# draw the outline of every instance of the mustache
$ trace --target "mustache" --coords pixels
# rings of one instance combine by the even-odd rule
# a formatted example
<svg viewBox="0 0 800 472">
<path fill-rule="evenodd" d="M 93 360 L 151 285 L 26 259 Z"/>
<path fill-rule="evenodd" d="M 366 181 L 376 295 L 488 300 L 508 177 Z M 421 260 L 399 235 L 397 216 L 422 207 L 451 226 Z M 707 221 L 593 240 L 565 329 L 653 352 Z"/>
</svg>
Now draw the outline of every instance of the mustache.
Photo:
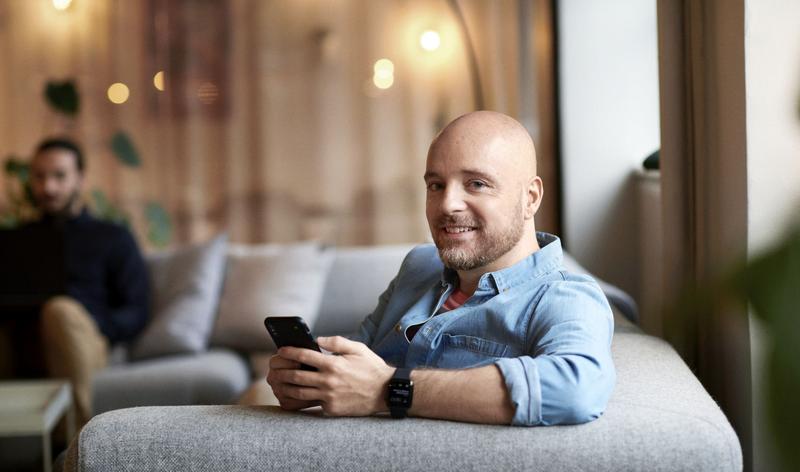
<svg viewBox="0 0 800 472">
<path fill-rule="evenodd" d="M 480 226 L 479 222 L 475 219 L 469 216 L 458 216 L 450 215 L 441 217 L 436 220 L 436 227 L 451 226 L 455 226 L 476 227 Z"/>
</svg>

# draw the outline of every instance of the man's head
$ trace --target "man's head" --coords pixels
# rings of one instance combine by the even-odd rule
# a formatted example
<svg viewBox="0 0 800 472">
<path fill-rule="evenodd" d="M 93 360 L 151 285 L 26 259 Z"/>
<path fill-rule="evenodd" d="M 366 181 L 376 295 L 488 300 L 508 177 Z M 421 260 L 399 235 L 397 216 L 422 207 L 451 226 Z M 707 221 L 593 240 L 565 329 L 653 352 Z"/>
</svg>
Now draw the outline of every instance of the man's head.
<svg viewBox="0 0 800 472">
<path fill-rule="evenodd" d="M 445 265 L 459 271 L 476 271 L 482 273 L 507 267 L 525 258 L 538 248 L 535 236 L 534 216 L 541 202 L 543 191 L 541 179 L 536 175 L 536 159 L 533 141 L 523 126 L 514 119 L 496 112 L 480 111 L 464 115 L 451 122 L 434 140 L 429 149 L 425 177 L 427 189 L 426 213 L 432 236 Z"/>
<path fill-rule="evenodd" d="M 74 214 L 78 211 L 80 191 L 82 186 L 84 166 L 83 156 L 79 147 L 73 141 L 58 138 L 45 140 L 38 146 L 31 162 L 31 177 L 30 181 L 36 205 L 43 213 L 53 215 L 65 215 Z"/>
</svg>

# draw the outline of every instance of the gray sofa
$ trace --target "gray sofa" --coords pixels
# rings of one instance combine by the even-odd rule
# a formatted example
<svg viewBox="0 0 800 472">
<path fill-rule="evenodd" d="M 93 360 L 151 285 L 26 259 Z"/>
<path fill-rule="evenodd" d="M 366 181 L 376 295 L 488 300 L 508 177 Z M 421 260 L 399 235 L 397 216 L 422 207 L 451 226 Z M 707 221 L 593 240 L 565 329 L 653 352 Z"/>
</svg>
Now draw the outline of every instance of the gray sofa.
<svg viewBox="0 0 800 472">
<path fill-rule="evenodd" d="M 600 419 L 583 425 L 525 428 L 521 427 L 476 425 L 414 418 L 398 421 L 387 418 L 327 418 L 314 411 L 293 414 L 273 407 L 215 406 L 149 407 L 118 410 L 97 416 L 85 427 L 68 451 L 65 471 L 148 470 L 434 470 L 677 471 L 738 471 L 742 469 L 741 451 L 737 437 L 722 412 L 670 346 L 663 341 L 643 334 L 624 320 L 619 320 L 612 348 L 619 379 L 607 409 Z"/>
<path fill-rule="evenodd" d="M 89 422 L 68 450 L 65 471 L 143 470 L 585 470 L 660 470 L 737 471 L 743 469 L 740 444 L 726 417 L 677 354 L 665 341 L 643 334 L 628 318 L 635 318 L 635 307 L 626 295 L 609 286 L 603 287 L 615 310 L 616 327 L 612 349 L 619 379 L 605 414 L 598 420 L 584 425 L 529 428 L 479 425 L 413 418 L 400 421 L 383 418 L 326 418 L 317 411 L 289 413 L 272 406 L 156 406 L 120 409 L 100 414 Z M 165 398 L 126 397 L 120 382 L 135 383 L 137 368 L 154 385 L 176 390 L 169 394 L 173 403 L 229 403 L 251 379 L 247 359 L 226 348 L 218 348 L 193 356 L 175 356 L 113 367 L 98 382 L 99 392 L 117 398 L 115 405 L 159 403 Z M 408 246 L 373 248 L 335 249 L 315 327 L 317 335 L 352 332 L 362 316 L 371 310 L 379 293 L 393 276 Z M 115 390 L 104 381 L 118 375 Z M 569 259 L 565 264 L 574 271 L 583 271 Z M 167 379 L 167 372 L 180 376 Z"/>
<path fill-rule="evenodd" d="M 290 312 L 285 314 L 300 315 L 310 321 L 315 335 L 347 334 L 356 330 L 361 320 L 374 309 L 379 296 L 397 272 L 404 257 L 414 245 L 393 245 L 333 248 L 307 244 L 291 245 L 233 246 L 223 238 L 177 253 L 149 255 L 151 278 L 157 283 L 163 278 L 185 276 L 175 267 L 202 272 L 202 279 L 220 279 L 209 287 L 208 280 L 201 280 L 178 288 L 192 293 L 204 290 L 211 292 L 210 303 L 224 304 L 227 291 L 225 273 L 236 279 L 231 265 L 261 258 L 263 263 L 275 263 L 270 251 L 277 249 L 291 262 L 291 248 L 295 250 L 294 257 L 317 256 L 328 261 L 303 274 L 318 273 L 321 291 L 318 300 L 304 306 L 315 313 Z M 238 345 L 230 343 L 231 337 L 217 334 L 221 329 L 218 322 L 206 336 L 211 339 L 209 349 L 205 349 L 207 339 L 195 347 L 195 351 L 149 356 L 142 360 L 135 359 L 131 352 L 136 350 L 137 342 L 130 346 L 116 346 L 112 355 L 112 364 L 93 379 L 93 413 L 98 414 L 117 409 L 141 406 L 208 405 L 235 403 L 255 379 L 266 377 L 264 360 L 269 357 L 270 342 L 258 319 L 253 319 L 251 342 Z M 617 312 L 635 322 L 637 315 L 636 304 L 624 291 L 601 281 L 601 286 Z M 280 291 L 281 287 L 270 287 L 269 276 L 252 283 L 266 291 Z M 587 272 L 569 256 L 565 256 L 565 264 L 572 272 Z M 195 259 L 205 258 L 205 268 L 186 264 L 187 255 Z M 224 316 L 225 307 L 216 306 L 207 311 L 213 317 Z M 168 342 L 162 333 L 154 333 L 151 328 L 144 333 L 155 337 L 153 342 Z M 213 263 L 214 251 L 218 257 L 227 260 L 227 264 Z M 179 304 L 178 308 L 184 311 L 192 307 Z M 172 290 L 168 295 L 174 298 L 180 296 Z M 251 270 L 254 278 L 264 274 Z M 213 271 L 222 272 L 215 277 Z M 185 324 L 176 329 L 185 329 Z"/>
</svg>

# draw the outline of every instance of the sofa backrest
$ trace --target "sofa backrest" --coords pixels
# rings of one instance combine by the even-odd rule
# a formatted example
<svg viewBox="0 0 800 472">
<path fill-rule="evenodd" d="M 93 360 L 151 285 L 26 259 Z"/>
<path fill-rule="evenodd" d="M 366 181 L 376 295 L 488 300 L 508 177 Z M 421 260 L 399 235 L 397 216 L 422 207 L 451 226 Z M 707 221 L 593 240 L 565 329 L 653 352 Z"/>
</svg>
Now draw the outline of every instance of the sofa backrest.
<svg viewBox="0 0 800 472">
<path fill-rule="evenodd" d="M 401 245 L 387 245 L 364 247 L 337 247 L 335 257 L 328 276 L 319 309 L 319 314 L 314 330 L 315 335 L 349 334 L 355 332 L 364 318 L 376 308 L 380 296 L 397 273 L 405 256 L 414 247 L 413 243 Z"/>
</svg>

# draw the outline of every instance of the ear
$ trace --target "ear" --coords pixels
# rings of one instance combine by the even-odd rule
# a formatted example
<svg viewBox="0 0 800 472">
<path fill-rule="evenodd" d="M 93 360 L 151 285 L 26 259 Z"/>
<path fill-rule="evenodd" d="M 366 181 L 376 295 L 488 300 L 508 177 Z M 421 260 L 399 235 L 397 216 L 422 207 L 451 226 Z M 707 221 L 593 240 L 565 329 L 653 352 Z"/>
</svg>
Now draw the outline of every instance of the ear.
<svg viewBox="0 0 800 472">
<path fill-rule="evenodd" d="M 527 187 L 527 198 L 524 215 L 526 220 L 529 219 L 533 219 L 541 204 L 544 192 L 542 180 L 539 176 L 536 176 L 530 180 Z"/>
</svg>

